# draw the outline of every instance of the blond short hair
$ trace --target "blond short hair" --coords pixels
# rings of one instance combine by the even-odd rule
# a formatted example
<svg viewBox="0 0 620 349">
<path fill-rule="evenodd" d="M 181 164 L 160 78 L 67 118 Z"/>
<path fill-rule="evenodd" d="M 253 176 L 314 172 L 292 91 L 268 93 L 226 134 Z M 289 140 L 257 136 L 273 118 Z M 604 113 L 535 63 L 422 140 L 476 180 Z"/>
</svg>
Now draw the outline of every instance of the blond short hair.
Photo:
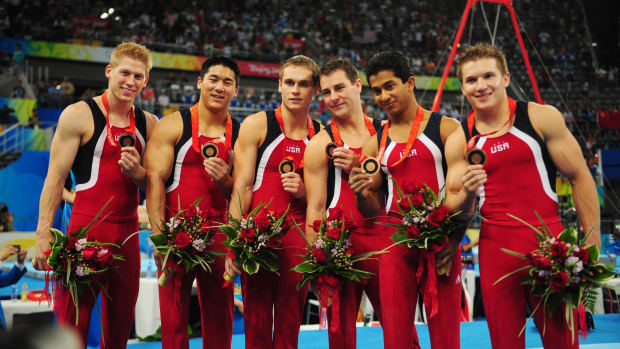
<svg viewBox="0 0 620 349">
<path fill-rule="evenodd" d="M 279 78 L 282 79 L 284 69 L 289 66 L 293 65 L 294 66 L 300 66 L 306 68 L 312 72 L 313 85 L 317 86 L 319 82 L 320 68 L 316 62 L 312 59 L 306 56 L 302 55 L 296 55 L 286 60 L 280 67 Z"/>
<path fill-rule="evenodd" d="M 487 43 L 481 43 L 470 47 L 461 55 L 459 57 L 456 64 L 457 66 L 457 75 L 461 83 L 463 81 L 462 72 L 462 68 L 465 63 L 485 58 L 491 58 L 496 60 L 497 67 L 504 76 L 508 71 L 506 59 L 504 53 L 498 48 Z"/>
<path fill-rule="evenodd" d="M 144 46 L 140 44 L 133 42 L 123 42 L 115 47 L 111 54 L 110 63 L 110 67 L 115 68 L 119 64 L 122 57 L 129 57 L 133 59 L 137 60 L 141 62 L 145 65 L 146 69 L 146 74 L 147 76 L 152 67 L 152 60 L 151 55 L 148 49 Z"/>
</svg>

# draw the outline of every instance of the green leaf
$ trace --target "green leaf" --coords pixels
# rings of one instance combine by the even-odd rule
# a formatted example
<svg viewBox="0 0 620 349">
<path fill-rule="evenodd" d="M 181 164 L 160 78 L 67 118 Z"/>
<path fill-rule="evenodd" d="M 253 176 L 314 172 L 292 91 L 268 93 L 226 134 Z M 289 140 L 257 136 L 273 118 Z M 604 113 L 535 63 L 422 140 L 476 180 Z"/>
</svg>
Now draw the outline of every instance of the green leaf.
<svg viewBox="0 0 620 349">
<path fill-rule="evenodd" d="M 567 228 L 559 234 L 558 238 L 559 238 L 569 243 L 573 244 L 577 244 L 578 242 L 578 234 L 576 229 L 572 228 Z"/>
<path fill-rule="evenodd" d="M 508 273 L 501 277 L 493 283 L 493 287 L 494 286 L 503 280 L 511 275 L 515 274 L 519 272 L 530 268 L 529 264 L 525 266 L 523 266 L 513 271 Z"/>
<path fill-rule="evenodd" d="M 245 272 L 246 272 L 251 275 L 255 274 L 258 272 L 260 265 L 259 263 L 254 260 L 250 259 L 244 261 L 242 266 Z"/>
<path fill-rule="evenodd" d="M 153 234 L 149 236 L 149 239 L 153 242 L 154 246 L 163 246 L 167 245 L 167 241 L 166 237 L 162 234 Z"/>
<path fill-rule="evenodd" d="M 594 244 L 593 244 L 586 247 L 585 248 L 589 253 L 589 262 L 592 263 L 597 263 L 597 262 L 599 258 L 599 251 L 596 245 Z"/>
<path fill-rule="evenodd" d="M 520 258 L 524 260 L 526 260 L 527 259 L 525 255 L 520 253 L 503 248 L 501 248 L 502 251 L 506 253 Z"/>
<path fill-rule="evenodd" d="M 305 261 L 301 263 L 292 268 L 292 270 L 301 273 L 313 273 L 317 271 L 319 267 L 315 264 L 309 261 Z"/>
</svg>

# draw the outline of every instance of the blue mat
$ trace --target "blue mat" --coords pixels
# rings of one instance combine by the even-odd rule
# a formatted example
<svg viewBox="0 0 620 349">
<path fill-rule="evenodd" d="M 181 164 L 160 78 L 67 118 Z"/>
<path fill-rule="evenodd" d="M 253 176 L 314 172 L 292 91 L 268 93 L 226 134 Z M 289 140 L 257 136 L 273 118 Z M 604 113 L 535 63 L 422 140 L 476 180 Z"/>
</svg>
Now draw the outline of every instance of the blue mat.
<svg viewBox="0 0 620 349">
<path fill-rule="evenodd" d="M 620 314 L 594 315 L 596 329 L 590 331 L 589 335 L 585 341 L 580 340 L 580 348 L 585 349 L 605 349 L 620 348 Z M 461 324 L 461 348 L 491 349 L 491 345 L 486 321 L 476 321 Z M 383 347 L 383 339 L 381 327 L 365 327 L 357 329 L 357 349 L 374 349 Z M 299 349 L 323 349 L 328 348 L 328 334 L 326 330 L 318 331 L 301 331 L 299 338 Z M 526 348 L 542 348 L 542 343 L 533 322 L 529 322 L 526 332 Z M 430 348 L 430 341 L 427 325 L 418 325 L 417 329 L 421 348 Z M 131 349 L 142 349 L 161 348 L 161 342 L 152 342 L 150 343 L 140 343 L 127 345 Z M 237 349 L 244 348 L 244 335 L 233 335 L 232 348 Z M 190 339 L 190 349 L 202 349 L 202 340 L 198 338 Z"/>
</svg>

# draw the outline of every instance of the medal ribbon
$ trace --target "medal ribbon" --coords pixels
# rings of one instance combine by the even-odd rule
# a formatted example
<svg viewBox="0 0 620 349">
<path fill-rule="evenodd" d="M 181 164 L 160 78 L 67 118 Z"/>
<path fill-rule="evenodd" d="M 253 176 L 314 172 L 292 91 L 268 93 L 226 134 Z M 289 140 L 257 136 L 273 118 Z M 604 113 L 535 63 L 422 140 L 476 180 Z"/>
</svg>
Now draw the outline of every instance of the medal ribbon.
<svg viewBox="0 0 620 349">
<path fill-rule="evenodd" d="M 104 107 L 105 111 L 106 124 L 107 138 L 108 142 L 113 146 L 117 146 L 117 143 L 112 135 L 109 117 L 109 107 L 107 97 L 107 89 L 102 96 L 102 103 Z M 135 114 L 133 104 L 129 113 L 130 124 L 129 127 L 123 130 L 127 131 L 135 137 L 136 136 L 135 119 Z"/>
<path fill-rule="evenodd" d="M 198 104 L 194 104 L 190 109 L 192 126 L 192 146 L 195 151 L 200 154 L 201 150 L 198 141 L 199 124 L 198 115 Z M 226 127 L 225 136 L 223 142 L 219 137 L 211 142 L 218 143 L 225 142 L 225 151 L 228 151 L 232 149 L 232 144 L 231 146 L 232 138 L 232 119 L 231 115 L 227 112 Z"/>
<path fill-rule="evenodd" d="M 337 123 L 333 120 L 330 125 L 331 130 L 334 137 L 334 141 L 339 147 L 343 147 L 343 142 L 341 137 Z M 371 118 L 364 114 L 364 120 L 367 128 L 370 134 L 370 136 L 372 136 L 376 134 L 376 130 L 375 129 Z"/>
<path fill-rule="evenodd" d="M 418 105 L 417 112 L 410 130 L 410 134 L 408 138 L 405 150 L 402 157 L 394 163 L 390 165 L 389 164 L 386 166 L 395 166 L 401 163 L 407 156 L 411 150 L 416 139 L 419 128 L 424 117 L 424 109 Z M 379 150 L 377 157 L 377 161 L 381 164 L 381 160 L 386 148 L 388 135 L 389 123 L 389 119 L 384 126 L 382 135 L 381 142 Z"/>
<path fill-rule="evenodd" d="M 510 123 L 514 116 L 516 108 L 516 101 L 508 96 L 508 104 L 510 113 L 508 120 L 504 124 L 494 131 L 482 134 L 474 135 L 476 136 L 471 137 L 467 144 L 467 152 L 475 147 L 476 140 L 481 137 L 492 135 L 498 132 L 508 124 Z M 472 109 L 467 116 L 467 124 L 470 137 L 472 135 L 475 119 L 474 112 Z"/>
<path fill-rule="evenodd" d="M 286 148 L 288 148 L 289 140 L 285 133 L 284 123 L 283 121 L 281 109 L 281 104 L 275 111 L 275 115 L 286 141 L 286 146 L 283 151 L 283 158 L 293 160 L 290 156 L 286 156 Z M 307 120 L 308 128 L 308 138 L 310 139 L 315 136 L 315 131 L 312 120 L 308 114 Z M 303 160 L 303 153 L 302 155 L 302 159 L 300 164 L 299 169 L 303 168 L 304 163 Z"/>
</svg>

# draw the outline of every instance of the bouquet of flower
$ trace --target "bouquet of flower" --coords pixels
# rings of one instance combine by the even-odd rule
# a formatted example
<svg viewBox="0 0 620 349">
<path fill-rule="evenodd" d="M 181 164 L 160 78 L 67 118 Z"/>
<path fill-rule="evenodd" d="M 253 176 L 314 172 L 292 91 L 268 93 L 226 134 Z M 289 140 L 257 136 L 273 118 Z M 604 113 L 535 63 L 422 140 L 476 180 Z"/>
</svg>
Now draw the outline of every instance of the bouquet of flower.
<svg viewBox="0 0 620 349">
<path fill-rule="evenodd" d="M 555 238 L 551 233 L 541 217 L 537 215 L 541 223 L 541 227 L 537 228 L 512 215 L 507 214 L 533 229 L 538 241 L 538 248 L 526 255 L 502 248 L 505 253 L 516 256 L 525 260 L 527 264 L 503 276 L 494 283 L 494 285 L 509 276 L 528 269 L 528 275 L 522 284 L 530 285 L 531 294 L 542 298 L 533 311 L 532 317 L 542 303 L 550 315 L 563 305 L 567 323 L 573 335 L 575 331 L 573 310 L 577 310 L 579 324 L 583 340 L 587 335 L 587 326 L 585 322 L 585 309 L 593 313 L 596 297 L 596 289 L 605 286 L 605 282 L 614 277 L 613 266 L 606 266 L 597 262 L 599 257 L 599 251 L 596 245 L 584 246 L 594 227 L 589 231 L 583 239 L 579 240 L 577 231 L 572 228 L 566 229 Z"/>
<path fill-rule="evenodd" d="M 384 250 L 352 255 L 350 235 L 357 230 L 351 219 L 345 219 L 341 208 L 331 208 L 327 218 L 313 222 L 312 227 L 318 233 L 318 238 L 314 244 L 307 243 L 306 253 L 303 262 L 294 267 L 293 270 L 304 274 L 296 289 L 299 289 L 308 282 L 312 282 L 314 288 L 318 294 L 320 306 L 320 328 L 327 328 L 327 309 L 330 298 L 332 305 L 331 313 L 332 319 L 329 330 L 333 332 L 338 330 L 339 318 L 339 301 L 338 292 L 345 281 L 353 281 L 357 282 L 371 277 L 372 273 L 359 269 L 354 268 L 354 264 L 359 261 L 365 260 L 375 255 L 387 252 Z M 302 236 L 306 239 L 305 234 L 300 230 Z"/>
<path fill-rule="evenodd" d="M 257 273 L 260 267 L 276 273 L 279 267 L 279 262 L 275 250 L 281 247 L 281 238 L 291 229 L 287 219 L 288 206 L 286 210 L 278 209 L 274 211 L 268 209 L 270 202 L 260 204 L 240 220 L 229 215 L 229 224 L 220 226 L 219 229 L 226 234 L 226 240 L 222 243 L 229 249 L 228 256 L 235 261 L 237 265 L 241 266 L 246 273 L 251 274 Z M 225 274 L 226 283 L 233 282 L 236 276 Z"/>
<path fill-rule="evenodd" d="M 428 186 L 420 187 L 411 182 L 404 183 L 402 192 L 396 181 L 392 180 L 400 198 L 397 202 L 397 212 L 402 218 L 402 223 L 380 223 L 395 227 L 397 232 L 392 235 L 392 239 L 395 243 L 404 245 L 410 248 L 418 248 L 420 252 L 420 258 L 416 275 L 419 280 L 422 276 L 425 263 L 427 270 L 426 277 L 428 282 L 424 292 L 424 299 L 432 304 L 430 317 L 434 316 L 438 310 L 436 283 L 436 273 L 440 275 L 446 274 L 450 266 L 449 264 L 444 268 L 435 272 L 436 267 L 435 254 L 441 250 L 448 242 L 448 235 L 459 226 L 459 222 L 453 218 L 459 213 L 451 214 L 445 205 L 445 199 L 441 198 Z"/>
<path fill-rule="evenodd" d="M 79 312 L 79 295 L 84 286 L 92 289 L 92 283 L 96 283 L 103 292 L 108 296 L 105 289 L 93 276 L 114 268 L 113 263 L 118 260 L 123 261 L 123 257 L 112 252 L 112 248 L 120 248 L 118 244 L 93 241 L 87 236 L 89 231 L 111 200 L 111 198 L 103 207 L 87 227 L 81 227 L 76 231 L 65 235 L 57 229 L 51 228 L 53 240 L 50 244 L 50 249 L 46 251 L 48 266 L 46 272 L 46 294 L 50 273 L 53 279 L 61 281 L 63 285 L 69 289 L 76 311 L 76 325 L 78 324 Z M 132 234 L 126 241 L 136 234 Z"/>
<path fill-rule="evenodd" d="M 211 210 L 207 210 L 201 211 L 198 207 L 202 198 L 198 198 L 188 209 L 181 210 L 179 206 L 178 213 L 167 222 L 162 222 L 161 229 L 161 234 L 154 234 L 149 237 L 154 245 L 154 249 L 165 256 L 163 262 L 164 270 L 158 280 L 159 285 L 164 286 L 168 284 L 170 276 L 179 270 L 183 266 L 188 270 L 197 266 L 201 267 L 206 271 L 211 271 L 210 264 L 214 262 L 216 256 L 223 255 L 221 252 L 207 248 L 214 243 L 213 239 L 217 230 L 217 226 L 212 224 L 213 219 L 219 216 Z M 172 269 L 164 267 L 171 254 L 176 262 L 176 267 Z"/>
</svg>

